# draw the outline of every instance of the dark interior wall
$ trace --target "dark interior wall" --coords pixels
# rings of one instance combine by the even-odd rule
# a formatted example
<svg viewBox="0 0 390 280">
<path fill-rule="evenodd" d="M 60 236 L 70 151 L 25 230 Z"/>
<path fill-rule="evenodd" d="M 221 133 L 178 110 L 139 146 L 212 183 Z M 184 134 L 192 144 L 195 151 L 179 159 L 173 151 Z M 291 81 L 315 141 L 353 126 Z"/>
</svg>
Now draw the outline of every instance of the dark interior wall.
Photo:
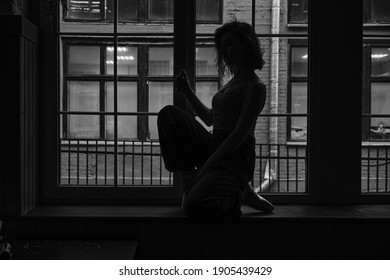
<svg viewBox="0 0 390 280">
<path fill-rule="evenodd" d="M 0 15 L 21 15 L 23 16 L 36 25 L 38 24 L 39 20 L 39 6 L 44 4 L 40 2 L 46 2 L 46 0 L 44 1 L 28 0 L 3 0 L 1 1 L 0 2 Z"/>
<path fill-rule="evenodd" d="M 1 143 L 1 156 L 2 166 L 1 170 L 0 215 L 18 215 L 26 213 L 37 204 L 38 182 L 38 77 L 39 73 L 38 62 L 39 47 L 38 28 L 22 15 L 0 15 L 0 35 L 2 39 L 0 46 L 0 52 L 3 56 L 1 66 L 0 79 L 2 99 L 1 119 L 3 119 Z"/>
</svg>

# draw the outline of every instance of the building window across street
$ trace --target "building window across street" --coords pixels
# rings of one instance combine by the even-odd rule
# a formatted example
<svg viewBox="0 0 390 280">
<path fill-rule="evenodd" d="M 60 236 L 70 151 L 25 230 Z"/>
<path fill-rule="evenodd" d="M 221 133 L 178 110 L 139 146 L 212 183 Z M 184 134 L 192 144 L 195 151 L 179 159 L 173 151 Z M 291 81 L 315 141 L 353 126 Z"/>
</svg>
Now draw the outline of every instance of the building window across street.
<svg viewBox="0 0 390 280">
<path fill-rule="evenodd" d="M 173 0 L 118 0 L 118 22 L 173 22 Z M 88 21 L 113 21 L 114 17 L 113 8 L 114 10 L 114 0 L 87 0 L 83 1 L 75 0 L 68 0 L 68 9 L 65 13 L 65 20 Z M 196 16 L 197 22 L 212 23 L 221 23 L 222 9 L 222 0 L 196 0 Z"/>
<path fill-rule="evenodd" d="M 386 0 L 364 0 L 364 23 L 375 24 L 390 24 L 390 1 Z"/>
</svg>

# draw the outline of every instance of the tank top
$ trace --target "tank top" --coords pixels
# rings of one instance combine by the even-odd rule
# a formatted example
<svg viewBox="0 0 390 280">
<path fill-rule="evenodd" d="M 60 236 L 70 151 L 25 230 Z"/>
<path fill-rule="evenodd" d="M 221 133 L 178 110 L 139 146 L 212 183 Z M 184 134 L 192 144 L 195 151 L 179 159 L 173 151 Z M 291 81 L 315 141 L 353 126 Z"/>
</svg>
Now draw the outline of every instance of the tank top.
<svg viewBox="0 0 390 280">
<path fill-rule="evenodd" d="M 238 120 L 240 115 L 243 99 L 243 95 L 248 85 L 255 83 L 259 83 L 263 85 L 258 79 L 254 79 L 246 82 L 240 82 L 236 84 L 227 85 L 223 87 L 214 95 L 212 100 L 213 118 L 213 129 L 216 130 L 229 131 L 233 131 L 236 126 Z M 254 125 L 251 131 L 251 135 L 254 135 Z"/>
</svg>

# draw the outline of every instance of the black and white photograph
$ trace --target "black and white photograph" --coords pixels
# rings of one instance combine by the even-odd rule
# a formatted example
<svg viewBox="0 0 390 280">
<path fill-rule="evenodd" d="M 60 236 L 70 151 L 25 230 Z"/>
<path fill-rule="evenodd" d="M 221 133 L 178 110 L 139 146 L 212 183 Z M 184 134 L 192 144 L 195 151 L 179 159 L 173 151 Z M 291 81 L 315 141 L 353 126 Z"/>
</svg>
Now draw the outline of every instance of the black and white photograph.
<svg viewBox="0 0 390 280">
<path fill-rule="evenodd" d="M 203 277 L 275 277 L 278 269 L 265 261 L 281 261 L 292 260 L 310 268 L 310 261 L 355 261 L 355 267 L 364 266 L 359 261 L 390 261 L 390 0 L 372 0 L 318 1 L 314 0 L 0 0 L 0 91 L 1 95 L 0 242 L 0 271 L 14 261 L 122 261 L 113 277 L 145 275 L 146 265 L 160 265 L 157 261 L 190 260 L 201 266 L 210 264 Z M 176 272 L 161 265 L 154 277 Z M 138 261 L 145 261 L 145 266 L 131 267 Z M 320 275 L 320 271 L 313 269 L 313 277 Z"/>
</svg>

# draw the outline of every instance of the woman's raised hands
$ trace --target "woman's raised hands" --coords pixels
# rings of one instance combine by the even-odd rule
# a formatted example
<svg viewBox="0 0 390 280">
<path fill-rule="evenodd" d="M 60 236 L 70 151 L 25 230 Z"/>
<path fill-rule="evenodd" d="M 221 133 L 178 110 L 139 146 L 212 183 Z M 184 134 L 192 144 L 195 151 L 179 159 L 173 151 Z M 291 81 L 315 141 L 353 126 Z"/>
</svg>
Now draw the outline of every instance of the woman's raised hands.
<svg viewBox="0 0 390 280">
<path fill-rule="evenodd" d="M 174 84 L 175 91 L 181 92 L 183 93 L 187 93 L 190 91 L 192 91 L 192 89 L 189 83 L 188 77 L 186 72 L 183 68 L 183 70 L 181 70 L 179 74 L 175 77 Z"/>
</svg>

